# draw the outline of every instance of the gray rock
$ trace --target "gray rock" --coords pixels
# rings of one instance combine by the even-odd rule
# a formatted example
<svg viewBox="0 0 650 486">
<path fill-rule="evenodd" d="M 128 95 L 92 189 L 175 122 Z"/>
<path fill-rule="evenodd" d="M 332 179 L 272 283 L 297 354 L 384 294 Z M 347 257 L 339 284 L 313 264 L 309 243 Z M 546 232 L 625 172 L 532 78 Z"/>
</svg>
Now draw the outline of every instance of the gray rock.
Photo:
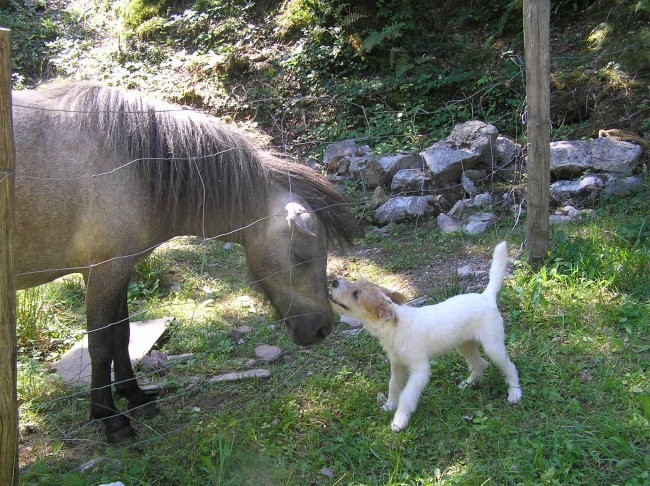
<svg viewBox="0 0 650 486">
<path fill-rule="evenodd" d="M 461 184 L 467 194 L 471 197 L 478 193 L 477 183 L 479 185 L 486 176 L 486 172 L 482 170 L 464 170 L 461 176 Z"/>
<path fill-rule="evenodd" d="M 625 196 L 634 193 L 642 187 L 643 181 L 640 177 L 631 176 L 627 177 L 614 174 L 604 174 L 605 177 L 604 182 L 604 186 L 602 192 L 603 195 L 612 196 Z"/>
<path fill-rule="evenodd" d="M 485 167 L 492 169 L 496 167 L 496 142 L 498 135 L 498 131 L 496 127 L 477 120 L 473 120 L 455 126 L 446 141 L 458 148 L 468 147 L 472 151 L 478 154 L 479 160 Z"/>
<path fill-rule="evenodd" d="M 448 211 L 447 215 L 451 217 L 455 217 L 462 213 L 469 205 L 471 203 L 471 199 L 461 199 L 456 202 L 452 208 Z"/>
<path fill-rule="evenodd" d="M 468 222 L 464 227 L 465 231 L 471 235 L 475 235 L 483 233 L 496 224 L 496 216 L 491 213 L 479 213 L 470 216 Z"/>
<path fill-rule="evenodd" d="M 495 143 L 495 151 L 496 165 L 499 170 L 499 173 L 506 175 L 511 175 L 516 170 L 517 162 L 522 158 L 522 145 L 515 142 L 505 137 L 498 136 Z"/>
<path fill-rule="evenodd" d="M 389 196 L 386 192 L 383 186 L 378 186 L 374 190 L 369 203 L 372 210 L 377 208 L 389 200 Z"/>
<path fill-rule="evenodd" d="M 557 214 L 551 214 L 553 215 L 549 215 L 549 223 L 552 224 L 561 224 L 569 222 L 574 220 L 575 219 L 567 215 Z"/>
<path fill-rule="evenodd" d="M 329 167 L 334 163 L 337 163 L 342 157 L 354 157 L 358 156 L 358 148 L 354 139 L 347 140 L 330 144 L 326 147 L 323 160 L 324 164 Z"/>
<path fill-rule="evenodd" d="M 466 170 L 461 176 L 461 184 L 467 195 L 471 196 L 472 197 L 478 193 L 478 190 L 474 182 L 466 176 Z"/>
<path fill-rule="evenodd" d="M 477 166 L 480 158 L 480 154 L 467 148 L 456 148 L 446 141 L 442 141 L 435 144 L 420 153 L 424 159 L 432 174 L 432 182 L 437 187 L 446 187 L 447 185 L 459 183 L 461 175 L 464 169 L 472 169 Z"/>
<path fill-rule="evenodd" d="M 207 380 L 208 383 L 217 383 L 226 382 L 237 381 L 250 378 L 255 378 L 266 379 L 271 377 L 271 371 L 264 369 L 254 369 L 241 372 L 231 372 L 217 375 Z"/>
<path fill-rule="evenodd" d="M 465 265 L 465 266 L 458 268 L 457 271 L 458 276 L 462 278 L 467 278 L 473 276 L 474 273 L 470 265 Z"/>
<path fill-rule="evenodd" d="M 461 228 L 459 224 L 454 219 L 447 215 L 443 213 L 438 215 L 437 220 L 438 225 L 443 233 L 452 233 L 460 230 Z"/>
<path fill-rule="evenodd" d="M 641 158 L 643 150 L 641 146 L 631 143 L 607 137 L 601 137 L 590 141 L 591 151 L 591 160 L 593 168 L 597 172 L 623 174 L 629 174 L 636 169 L 640 167 L 642 163 Z"/>
<path fill-rule="evenodd" d="M 361 180 L 366 188 L 373 189 L 381 185 L 383 185 L 386 178 L 386 172 L 383 166 L 373 156 L 352 159 L 349 168 L 349 173 L 351 177 Z"/>
<path fill-rule="evenodd" d="M 253 329 L 252 327 L 245 325 L 244 325 L 231 330 L 229 334 L 236 341 L 238 341 L 249 334 L 252 333 Z"/>
<path fill-rule="evenodd" d="M 401 194 L 417 192 L 420 193 L 428 188 L 431 180 L 429 173 L 422 169 L 401 169 L 393 176 L 391 184 L 391 192 L 394 194 Z"/>
<path fill-rule="evenodd" d="M 599 194 L 604 185 L 604 181 L 603 176 L 595 175 L 588 175 L 576 180 L 564 180 L 553 183 L 550 187 L 550 193 L 553 200 L 561 204 L 566 204 L 570 202 L 574 204 L 586 201 L 593 201 Z"/>
<path fill-rule="evenodd" d="M 333 471 L 329 468 L 322 468 L 319 472 L 319 474 L 326 477 L 331 480 L 334 479 L 335 476 Z"/>
<path fill-rule="evenodd" d="M 255 347 L 254 351 L 256 356 L 266 362 L 272 362 L 280 360 L 282 356 L 282 351 L 279 347 L 263 344 Z"/>
<path fill-rule="evenodd" d="M 168 360 L 167 355 L 157 350 L 153 350 L 147 355 L 143 356 L 139 362 L 139 366 L 142 370 L 149 371 L 160 372 L 166 370 L 168 367 Z"/>
<path fill-rule="evenodd" d="M 392 179 L 396 173 L 404 169 L 422 169 L 426 167 L 426 163 L 421 155 L 417 153 L 400 153 L 396 154 L 386 155 L 379 158 L 378 162 L 383 168 L 386 175 L 386 184 L 390 185 Z"/>
<path fill-rule="evenodd" d="M 401 196 L 390 199 L 384 204 L 375 210 L 375 220 L 380 224 L 386 224 L 392 222 L 402 222 L 417 217 L 421 217 L 436 214 L 439 210 L 436 204 L 436 200 L 434 196 Z"/>
<path fill-rule="evenodd" d="M 565 141 L 552 142 L 550 149 L 550 169 L 553 176 L 560 179 L 572 179 L 582 174 L 587 170 L 591 170 L 595 172 L 601 172 L 621 174 L 627 174 L 640 167 L 641 163 L 642 148 L 638 145 L 605 137 L 591 140 Z"/>
<path fill-rule="evenodd" d="M 477 194 L 471 201 L 468 205 L 468 207 L 485 207 L 493 205 L 493 199 L 490 193 L 483 193 L 481 194 Z"/>
</svg>

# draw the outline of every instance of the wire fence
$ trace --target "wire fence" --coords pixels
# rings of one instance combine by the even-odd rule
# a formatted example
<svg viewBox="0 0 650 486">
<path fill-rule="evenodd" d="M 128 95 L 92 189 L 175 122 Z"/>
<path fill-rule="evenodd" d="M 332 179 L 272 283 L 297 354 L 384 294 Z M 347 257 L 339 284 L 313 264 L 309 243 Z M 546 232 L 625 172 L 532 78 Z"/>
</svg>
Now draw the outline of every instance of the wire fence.
<svg viewBox="0 0 650 486">
<path fill-rule="evenodd" d="M 113 169 L 88 175 L 53 177 L 36 174 L 26 173 L 19 167 L 15 174 L 17 185 L 24 181 L 37 181 L 43 184 L 67 182 L 81 182 L 115 176 L 132 166 L 162 160 L 192 163 L 197 160 L 214 158 L 227 152 L 240 149 L 232 148 L 226 151 L 207 154 L 194 154 L 190 157 L 167 159 L 138 158 L 126 161 Z M 121 259 L 134 259 L 150 253 L 162 244 L 157 243 L 134 253 L 113 256 L 99 261 L 89 261 L 86 265 L 41 269 L 19 273 L 18 276 L 26 276 L 41 273 L 73 273 L 86 272 L 91 280 L 93 269 L 110 262 Z M 128 443 L 125 448 L 137 448 L 146 443 L 165 439 L 184 430 L 186 425 L 180 424 L 163 432 L 159 431 L 147 421 L 137 418 L 133 408 L 119 413 L 130 413 L 131 420 L 143 430 L 142 439 Z M 79 441 L 88 442 L 88 438 L 83 436 L 83 432 L 101 421 L 96 419 L 90 419 L 70 428 L 60 424 L 46 412 L 44 416 L 48 421 L 52 431 L 56 431 L 61 441 L 68 443 Z M 202 250 L 201 274 L 204 270 L 203 267 L 208 260 L 208 243 L 217 240 L 227 240 L 234 233 L 282 215 L 278 214 L 269 214 L 235 230 L 215 235 L 200 234 L 198 243 Z M 176 391 L 165 390 L 164 394 L 157 399 L 158 403 L 177 403 L 191 394 L 200 393 L 205 387 L 214 385 L 199 382 L 190 387 L 182 386 Z M 82 389 L 40 402 L 38 406 L 44 410 L 49 410 L 62 406 L 79 397 L 88 397 L 89 389 Z M 281 388 L 296 374 L 301 372 L 319 357 L 315 356 L 304 363 L 281 382 L 275 383 L 259 395 L 259 399 L 269 398 L 277 389 Z M 372 211 L 368 189 L 362 177 L 359 182 L 363 189 L 363 199 L 344 203 L 353 208 L 360 208 L 360 214 L 366 214 Z M 504 233 L 497 225 L 492 230 L 500 239 L 506 239 L 518 230 L 519 216 L 524 200 L 520 198 L 513 201 L 520 209 L 514 218 L 512 227 Z M 291 276 L 297 265 L 304 265 L 319 259 L 319 257 L 285 267 L 263 278 L 247 283 L 252 287 L 285 272 Z M 422 239 L 422 234 L 419 230 L 425 219 L 417 217 L 411 225 L 406 226 L 416 239 Z M 500 176 L 499 169 L 492 163 L 493 169 L 480 179 L 479 183 L 489 183 Z M 137 372 L 137 380 L 145 380 L 158 377 L 159 371 Z M 169 303 L 161 306 L 161 311 L 173 314 L 175 306 L 180 304 Z M 85 333 L 87 335 L 93 332 L 102 331 L 123 321 L 109 323 Z M 130 319 L 133 321 L 149 312 L 145 309 L 130 313 Z M 503 205 L 502 199 L 492 202 L 488 209 L 496 210 Z M 25 105 L 13 105 L 22 109 L 45 110 L 44 108 Z M 279 325 L 285 321 L 286 315 L 268 324 Z M 303 144 L 324 145 L 328 141 L 317 140 Z M 323 99 L 319 97 L 313 99 L 301 98 L 302 102 L 310 101 L 316 103 Z M 269 148 L 283 151 L 287 148 L 286 144 Z M 94 243 L 90 234 L 86 244 L 90 249 Z M 444 188 L 462 189 L 461 183 Z M 0 172 L 0 181 L 7 177 L 8 172 Z M 422 185 L 420 195 L 427 194 L 427 189 Z M 262 104 L 270 100 L 256 100 L 255 103 Z M 113 382 L 102 388 L 114 386 L 120 382 Z M 72 110 L 68 113 L 82 114 L 83 112 Z M 92 205 L 92 191 L 87 204 Z M 489 91 L 490 87 L 484 87 L 483 92 Z M 248 279 L 242 274 L 242 282 Z M 524 111 L 523 103 L 519 111 Z M 471 96 L 480 96 L 480 92 Z M 332 209 L 328 205 L 324 210 Z M 100 440 L 101 446 L 106 443 Z M 521 117 L 521 113 L 513 116 Z M 196 303 L 197 308 L 202 304 Z M 521 174 L 516 171 L 517 177 Z"/>
</svg>

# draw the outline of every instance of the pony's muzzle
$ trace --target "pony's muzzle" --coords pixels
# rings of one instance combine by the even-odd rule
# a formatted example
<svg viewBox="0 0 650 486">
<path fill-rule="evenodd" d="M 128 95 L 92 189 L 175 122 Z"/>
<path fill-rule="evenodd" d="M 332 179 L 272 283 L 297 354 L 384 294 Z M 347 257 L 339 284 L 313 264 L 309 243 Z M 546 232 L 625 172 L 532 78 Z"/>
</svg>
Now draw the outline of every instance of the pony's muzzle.
<svg viewBox="0 0 650 486">
<path fill-rule="evenodd" d="M 303 346 L 308 346 L 320 343 L 329 335 L 333 327 L 333 317 L 324 313 L 317 313 L 317 314 L 292 317 L 287 319 L 291 332 L 291 336 L 294 343 Z"/>
</svg>

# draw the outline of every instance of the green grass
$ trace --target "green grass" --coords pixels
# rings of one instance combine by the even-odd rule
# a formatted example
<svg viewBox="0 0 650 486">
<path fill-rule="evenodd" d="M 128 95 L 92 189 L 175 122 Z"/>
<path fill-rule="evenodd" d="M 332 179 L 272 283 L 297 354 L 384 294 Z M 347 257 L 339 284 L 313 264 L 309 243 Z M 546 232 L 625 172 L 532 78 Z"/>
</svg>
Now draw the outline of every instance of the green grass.
<svg viewBox="0 0 650 486">
<path fill-rule="evenodd" d="M 22 424 L 34 430 L 23 435 L 21 484 L 99 484 L 118 480 L 130 485 L 236 485 L 245 484 L 296 485 L 315 484 L 390 485 L 575 484 L 640 485 L 649 483 L 650 390 L 648 384 L 650 301 L 649 191 L 647 185 L 639 195 L 598 205 L 591 219 L 553 229 L 550 254 L 545 266 L 535 272 L 520 258 L 499 297 L 506 322 L 507 347 L 520 372 L 524 398 L 516 407 L 506 404 L 506 387 L 499 372 L 491 367 L 477 388 L 460 391 L 455 385 L 466 376 L 464 361 L 454 354 L 432 360 L 432 377 L 408 429 L 399 435 L 389 431 L 390 415 L 378 411 L 377 393 L 386 393 L 390 365 L 377 342 L 364 332 L 351 338 L 342 323 L 324 344 L 310 348 L 295 347 L 264 299 L 246 284 L 246 270 L 241 249 L 225 250 L 217 242 L 196 246 L 193 239 L 181 239 L 155 253 L 154 259 L 138 268 L 134 288 L 152 291 L 130 304 L 148 315 L 176 315 L 162 350 L 172 353 L 195 352 L 195 359 L 175 365 L 166 376 L 142 376 L 141 381 L 161 381 L 167 386 L 159 399 L 161 413 L 153 418 L 134 422 L 140 436 L 121 446 L 105 445 L 100 425 L 87 425 L 88 397 L 84 391 L 67 389 L 49 379 L 41 363 L 64 344 L 22 346 L 19 369 Z M 345 267 L 354 276 L 369 275 L 380 282 L 399 278 L 409 281 L 448 258 L 470 254 L 489 256 L 496 241 L 507 238 L 514 256 L 523 232 L 505 220 L 496 232 L 480 237 L 439 235 L 429 224 L 396 227 L 385 237 L 367 236 Z M 78 280 L 53 283 L 37 294 L 39 309 L 21 315 L 38 316 L 33 326 L 18 328 L 24 343 L 26 329 L 53 326 L 82 305 Z M 193 379 L 245 367 L 257 343 L 279 344 L 286 353 L 283 362 L 269 365 L 273 378 L 217 385 L 192 385 Z M 463 290 L 463 283 L 451 277 L 432 282 L 425 294 L 438 300 Z M 255 329 L 241 344 L 235 344 L 227 332 L 244 323 Z M 84 474 L 76 470 L 81 464 L 100 456 L 106 460 Z M 171 282 L 181 282 L 181 292 L 168 292 Z M 320 473 L 323 467 L 333 471 L 333 481 Z M 403 264 L 417 259 L 421 265 Z"/>
</svg>

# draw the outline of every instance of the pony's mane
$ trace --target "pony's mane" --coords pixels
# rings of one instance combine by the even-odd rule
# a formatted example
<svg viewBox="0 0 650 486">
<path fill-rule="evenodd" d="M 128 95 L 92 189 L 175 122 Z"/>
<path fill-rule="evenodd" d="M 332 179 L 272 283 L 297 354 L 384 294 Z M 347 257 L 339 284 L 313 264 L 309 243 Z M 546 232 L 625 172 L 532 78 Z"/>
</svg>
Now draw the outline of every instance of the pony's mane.
<svg viewBox="0 0 650 486">
<path fill-rule="evenodd" d="M 172 221 L 183 216 L 178 214 L 178 207 L 193 208 L 198 214 L 204 206 L 207 213 L 219 214 L 228 219 L 229 226 L 243 225 L 253 215 L 263 213 L 268 206 L 269 189 L 275 184 L 304 198 L 325 225 L 329 241 L 340 243 L 350 243 L 355 233 L 355 226 L 347 208 L 346 201 L 336 189 L 323 177 L 307 167 L 276 157 L 252 144 L 245 135 L 207 115 L 164 102 L 148 99 L 136 93 L 115 88 L 83 82 L 50 85 L 41 91 L 51 109 L 64 111 L 64 115 L 79 118 L 80 129 L 92 129 L 103 138 L 102 142 L 127 163 L 134 160 L 135 171 L 144 178 L 158 206 L 164 209 Z"/>
</svg>

